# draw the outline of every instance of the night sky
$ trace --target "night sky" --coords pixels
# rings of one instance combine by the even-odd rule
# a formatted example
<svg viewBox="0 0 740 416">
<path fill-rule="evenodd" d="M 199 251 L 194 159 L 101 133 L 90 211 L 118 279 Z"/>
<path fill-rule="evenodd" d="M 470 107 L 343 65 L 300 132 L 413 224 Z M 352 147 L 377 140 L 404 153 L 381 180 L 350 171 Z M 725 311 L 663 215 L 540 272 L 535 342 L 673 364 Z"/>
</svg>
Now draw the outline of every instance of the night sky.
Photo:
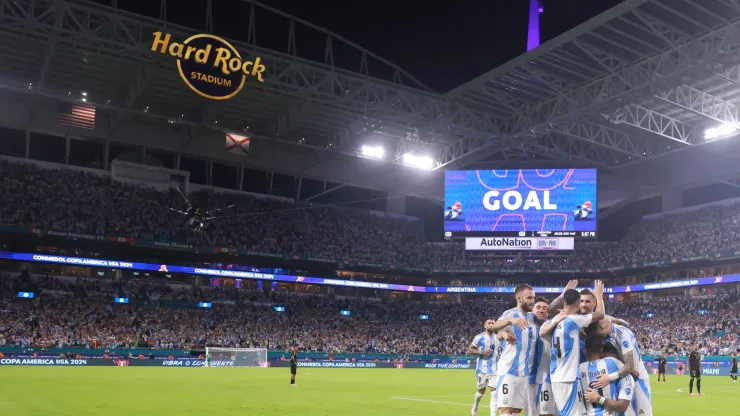
<svg viewBox="0 0 740 416">
<path fill-rule="evenodd" d="M 424 2 L 417 0 L 359 0 L 351 1 L 329 0 L 310 1 L 282 0 L 263 0 L 263 4 L 328 30 L 396 64 L 434 90 L 445 92 L 525 52 L 526 44 L 529 0 L 492 0 L 484 1 L 462 0 L 444 3 Z M 543 0 L 544 12 L 541 16 L 542 42 L 555 37 L 617 4 L 623 0 Z M 215 35 L 246 41 L 250 9 L 246 2 L 239 0 L 212 0 Z M 256 15 L 257 44 L 281 52 L 287 52 L 289 27 L 287 19 L 258 7 Z M 167 0 L 167 21 L 200 30 L 205 27 L 206 0 L 190 0 L 186 2 Z M 299 56 L 322 62 L 326 36 L 298 25 L 296 33 Z M 116 0 L 121 9 L 153 17 L 160 16 L 160 1 Z M 335 61 L 338 66 L 359 72 L 359 56 L 355 50 L 335 44 Z M 92 0 L 109 6 L 113 0 Z M 378 70 L 378 66 L 370 63 L 370 74 Z"/>
<path fill-rule="evenodd" d="M 328 0 L 313 2 L 286 0 L 265 0 L 264 3 L 325 28 L 395 63 L 436 91 L 445 92 L 525 52 L 526 46 L 529 0 L 494 0 L 482 1 L 464 0 L 452 2 L 421 2 L 417 0 L 399 0 L 351 1 Z M 541 16 L 542 43 L 558 35 L 621 2 L 620 0 L 544 0 L 544 12 Z"/>
</svg>

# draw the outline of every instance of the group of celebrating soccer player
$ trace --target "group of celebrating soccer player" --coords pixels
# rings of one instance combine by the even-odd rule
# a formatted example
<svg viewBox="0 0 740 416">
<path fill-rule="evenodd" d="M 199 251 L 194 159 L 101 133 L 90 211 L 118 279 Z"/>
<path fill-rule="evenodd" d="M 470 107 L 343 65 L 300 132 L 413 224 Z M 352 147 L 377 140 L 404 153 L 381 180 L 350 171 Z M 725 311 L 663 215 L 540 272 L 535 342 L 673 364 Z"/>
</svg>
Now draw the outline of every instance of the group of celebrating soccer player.
<svg viewBox="0 0 740 416">
<path fill-rule="evenodd" d="M 467 352 L 478 356 L 476 368 L 477 391 L 471 414 L 477 416 L 479 405 L 488 388 L 490 392 L 491 414 L 519 416 L 523 411 L 529 416 L 652 416 L 650 380 L 634 336 L 625 321 L 605 315 L 604 284 L 597 280 L 593 289 L 575 290 L 578 280 L 571 280 L 562 294 L 551 303 L 545 297 L 536 297 L 533 288 L 527 285 L 519 285 L 515 291 L 517 306 L 503 313 L 497 322 L 489 318 L 485 323 L 485 331 L 475 337 Z"/>
</svg>

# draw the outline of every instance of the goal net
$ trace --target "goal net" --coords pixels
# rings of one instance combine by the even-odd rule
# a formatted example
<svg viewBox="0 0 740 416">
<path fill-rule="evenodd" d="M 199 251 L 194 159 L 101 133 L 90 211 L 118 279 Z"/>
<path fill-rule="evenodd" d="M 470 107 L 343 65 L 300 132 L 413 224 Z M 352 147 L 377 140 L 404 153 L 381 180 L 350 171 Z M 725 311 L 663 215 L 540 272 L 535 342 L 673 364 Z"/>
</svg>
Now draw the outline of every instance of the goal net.
<svg viewBox="0 0 740 416">
<path fill-rule="evenodd" d="M 206 347 L 206 358 L 205 367 L 267 367 L 268 363 L 267 353 L 267 349 L 263 348 L 232 348 Z"/>
</svg>

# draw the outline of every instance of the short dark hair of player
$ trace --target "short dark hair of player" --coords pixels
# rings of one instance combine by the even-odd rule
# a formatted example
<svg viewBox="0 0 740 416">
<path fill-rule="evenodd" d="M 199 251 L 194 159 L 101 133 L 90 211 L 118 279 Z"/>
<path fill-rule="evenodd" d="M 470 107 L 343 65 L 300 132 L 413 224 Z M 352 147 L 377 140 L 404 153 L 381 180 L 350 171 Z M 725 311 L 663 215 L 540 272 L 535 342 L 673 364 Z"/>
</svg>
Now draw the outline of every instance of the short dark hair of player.
<svg viewBox="0 0 740 416">
<path fill-rule="evenodd" d="M 592 291 L 588 289 L 583 289 L 579 292 L 581 296 L 582 295 L 586 295 L 591 296 L 595 298 L 597 298 L 596 297 Z"/>
<path fill-rule="evenodd" d="M 592 354 L 596 354 L 601 353 L 604 349 L 605 344 L 604 342 L 604 338 L 594 336 L 586 339 L 584 348 L 585 348 L 587 354 L 591 355 Z"/>
<path fill-rule="evenodd" d="M 522 284 L 522 285 L 517 286 L 514 293 L 515 295 L 516 296 L 526 290 L 535 290 L 531 286 L 526 284 Z"/>
<path fill-rule="evenodd" d="M 591 290 L 587 289 L 583 289 L 580 291 L 580 295 L 584 295 L 591 296 L 594 300 L 594 304 L 596 305 L 598 304 L 598 300 L 595 295 Z"/>
<path fill-rule="evenodd" d="M 609 343 L 604 343 L 602 349 L 602 353 L 606 356 L 611 356 L 619 359 L 620 355 L 619 351 L 613 344 Z"/>
<path fill-rule="evenodd" d="M 588 325 L 584 330 L 584 332 L 587 337 L 591 337 L 598 329 L 598 321 L 597 323 L 593 323 Z"/>
<path fill-rule="evenodd" d="M 565 305 L 571 306 L 576 304 L 580 302 L 580 293 L 577 291 L 573 289 L 569 289 L 564 293 L 563 297 Z"/>
<path fill-rule="evenodd" d="M 534 302 L 535 304 L 538 303 L 543 302 L 549 305 L 549 303 L 550 303 L 548 299 L 542 296 L 536 297 Z"/>
</svg>

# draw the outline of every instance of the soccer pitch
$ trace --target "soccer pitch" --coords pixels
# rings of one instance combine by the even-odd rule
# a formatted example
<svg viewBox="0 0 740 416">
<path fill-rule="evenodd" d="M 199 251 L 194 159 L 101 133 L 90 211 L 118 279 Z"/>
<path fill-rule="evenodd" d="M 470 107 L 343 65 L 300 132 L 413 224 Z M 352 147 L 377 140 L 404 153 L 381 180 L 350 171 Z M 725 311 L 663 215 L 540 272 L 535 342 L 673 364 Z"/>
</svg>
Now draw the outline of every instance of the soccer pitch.
<svg viewBox="0 0 740 416">
<path fill-rule="evenodd" d="M 313 416 L 336 415 L 368 416 L 405 415 L 469 415 L 475 387 L 473 371 L 458 370 L 370 369 L 299 369 L 296 387 L 289 386 L 289 370 L 285 368 L 212 368 L 82 367 L 2 367 L 0 371 L 0 410 L 6 415 L 108 415 L 193 415 L 286 416 L 290 415 Z M 731 415 L 740 413 L 735 402 L 740 385 L 733 385 L 729 377 L 704 377 L 702 381 L 705 397 L 688 397 L 688 376 L 671 376 L 667 385 L 652 380 L 654 411 L 655 416 Z M 478 415 L 488 416 L 488 407 L 482 407 Z M 481 403 L 488 404 L 488 396 Z"/>
</svg>

